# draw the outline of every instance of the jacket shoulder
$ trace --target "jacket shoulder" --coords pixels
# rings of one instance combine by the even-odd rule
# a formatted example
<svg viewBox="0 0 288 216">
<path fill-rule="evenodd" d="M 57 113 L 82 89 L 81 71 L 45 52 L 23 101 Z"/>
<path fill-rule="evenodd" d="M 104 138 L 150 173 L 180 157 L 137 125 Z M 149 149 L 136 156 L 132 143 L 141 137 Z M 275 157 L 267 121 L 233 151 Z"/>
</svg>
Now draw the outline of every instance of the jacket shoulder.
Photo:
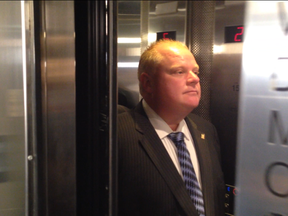
<svg viewBox="0 0 288 216">
<path fill-rule="evenodd" d="M 192 120 L 192 124 L 194 124 L 194 128 L 195 127 L 199 130 L 201 130 L 209 128 L 214 130 L 215 127 L 214 126 L 212 123 L 202 117 L 199 116 L 193 113 L 190 113 L 187 117 L 191 122 Z"/>
<path fill-rule="evenodd" d="M 128 111 L 123 112 L 119 114 L 118 114 L 117 118 L 118 130 L 121 129 L 126 128 L 124 127 L 129 127 L 133 126 L 133 128 L 135 124 L 134 121 L 134 115 L 132 111 L 130 110 Z"/>
</svg>

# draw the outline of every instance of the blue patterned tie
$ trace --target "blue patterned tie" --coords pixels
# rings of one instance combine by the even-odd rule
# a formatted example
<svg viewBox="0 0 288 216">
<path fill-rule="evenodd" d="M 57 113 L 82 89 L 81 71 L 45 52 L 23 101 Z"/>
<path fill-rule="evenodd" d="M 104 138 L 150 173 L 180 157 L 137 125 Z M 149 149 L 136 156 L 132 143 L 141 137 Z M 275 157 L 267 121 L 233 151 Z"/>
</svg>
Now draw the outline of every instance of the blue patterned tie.
<svg viewBox="0 0 288 216">
<path fill-rule="evenodd" d="M 200 188 L 190 157 L 190 155 L 186 147 L 186 145 L 184 141 L 184 135 L 182 132 L 172 133 L 171 132 L 168 136 L 174 143 L 178 150 L 178 157 L 180 164 L 183 176 L 184 181 L 187 189 L 194 204 L 200 216 L 205 216 L 204 204 L 202 192 Z"/>
</svg>

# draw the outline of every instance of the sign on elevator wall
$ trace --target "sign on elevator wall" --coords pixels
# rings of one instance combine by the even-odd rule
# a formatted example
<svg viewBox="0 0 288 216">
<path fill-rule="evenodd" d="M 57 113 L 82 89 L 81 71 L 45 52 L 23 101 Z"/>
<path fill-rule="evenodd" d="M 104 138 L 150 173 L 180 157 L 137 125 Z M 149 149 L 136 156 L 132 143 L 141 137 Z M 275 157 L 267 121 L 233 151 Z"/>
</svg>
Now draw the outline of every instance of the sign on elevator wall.
<svg viewBox="0 0 288 216">
<path fill-rule="evenodd" d="M 238 192 L 235 204 L 236 208 L 235 215 L 240 216 L 254 215 L 265 216 L 288 216 L 288 9 L 288 2 L 262 1 L 254 1 L 252 2 L 247 2 L 245 20 L 244 26 L 245 26 L 242 61 L 240 98 L 238 122 L 237 155 L 237 164 L 236 185 Z"/>
</svg>

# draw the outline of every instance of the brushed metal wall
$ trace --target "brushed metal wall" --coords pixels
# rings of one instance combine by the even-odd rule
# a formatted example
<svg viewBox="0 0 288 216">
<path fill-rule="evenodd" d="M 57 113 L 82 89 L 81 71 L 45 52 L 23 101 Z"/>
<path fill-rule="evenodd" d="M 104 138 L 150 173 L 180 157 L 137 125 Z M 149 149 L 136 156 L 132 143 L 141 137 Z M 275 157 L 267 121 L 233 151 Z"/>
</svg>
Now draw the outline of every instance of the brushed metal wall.
<svg viewBox="0 0 288 216">
<path fill-rule="evenodd" d="M 26 144 L 25 129 L 24 100 L 23 73 L 22 47 L 23 43 L 22 38 L 21 13 L 21 5 L 20 1 L 0 1 L 0 57 L 0 113 L 0 192 L 0 215 L 6 216 L 19 215 L 25 215 L 26 205 L 25 207 L 26 197 L 25 191 L 26 189 L 26 181 L 25 177 L 26 171 Z"/>
<path fill-rule="evenodd" d="M 218 4 L 215 11 L 215 29 L 213 62 L 211 80 L 211 121 L 216 126 L 220 140 L 222 155 L 222 164 L 224 171 L 225 180 L 226 184 L 235 185 L 235 165 L 236 149 L 238 108 L 239 88 L 242 59 L 242 51 L 243 43 L 224 43 L 225 33 L 224 31 L 226 26 L 232 26 L 243 25 L 244 21 L 245 7 L 244 1 L 232 2 L 226 1 L 222 4 Z"/>
<path fill-rule="evenodd" d="M 43 142 L 37 145 L 44 145 L 44 155 L 38 160 L 45 161 L 44 166 L 46 173 L 42 173 L 43 179 L 46 183 L 44 190 L 46 206 L 46 210 L 45 214 L 57 216 L 58 215 L 76 215 L 76 149 L 75 120 L 76 116 L 75 111 L 75 45 L 74 22 L 74 1 L 44 1 L 41 10 L 42 17 L 41 36 L 41 62 L 42 94 Z"/>
<path fill-rule="evenodd" d="M 237 153 L 237 173 L 236 184 L 239 189 L 239 193 L 236 200 L 236 215 L 242 216 L 251 215 L 288 216 L 288 141 L 287 133 L 288 123 L 288 116 L 287 112 L 288 108 L 288 47 L 287 28 L 288 6 L 287 2 L 269 1 L 249 1 L 247 4 L 247 10 L 245 18 L 245 27 L 246 25 L 245 40 L 243 46 L 243 58 L 241 78 L 240 100 L 239 115 Z"/>
<path fill-rule="evenodd" d="M 216 3 L 215 14 L 214 42 L 213 53 L 213 61 L 211 77 L 211 96 L 210 105 L 211 120 L 217 130 L 221 147 L 222 168 L 224 173 L 224 179 L 226 184 L 225 215 L 234 215 L 235 184 L 236 162 L 236 152 L 238 113 L 239 96 L 241 68 L 242 62 L 242 54 L 243 42 L 231 43 L 225 43 L 225 27 L 243 25 L 244 21 L 245 7 L 245 1 L 220 1 Z"/>
</svg>

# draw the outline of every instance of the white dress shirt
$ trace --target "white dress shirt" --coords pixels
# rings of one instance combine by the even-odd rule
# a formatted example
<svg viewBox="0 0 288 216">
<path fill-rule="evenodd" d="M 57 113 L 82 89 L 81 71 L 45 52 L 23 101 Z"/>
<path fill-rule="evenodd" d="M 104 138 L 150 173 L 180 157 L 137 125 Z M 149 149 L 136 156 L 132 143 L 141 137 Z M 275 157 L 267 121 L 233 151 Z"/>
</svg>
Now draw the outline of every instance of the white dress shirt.
<svg viewBox="0 0 288 216">
<path fill-rule="evenodd" d="M 172 140 L 171 140 L 166 136 L 172 133 L 173 131 L 165 121 L 147 104 L 143 98 L 143 107 L 150 121 L 159 137 L 167 151 L 176 168 L 181 176 L 183 179 L 183 177 L 180 165 L 177 154 L 177 149 L 175 145 Z M 201 189 L 201 182 L 199 165 L 195 149 L 193 140 L 187 125 L 184 119 L 179 123 L 177 130 L 173 132 L 182 132 L 183 132 L 184 136 L 184 140 L 187 148 L 189 152 L 194 169 Z"/>
</svg>

